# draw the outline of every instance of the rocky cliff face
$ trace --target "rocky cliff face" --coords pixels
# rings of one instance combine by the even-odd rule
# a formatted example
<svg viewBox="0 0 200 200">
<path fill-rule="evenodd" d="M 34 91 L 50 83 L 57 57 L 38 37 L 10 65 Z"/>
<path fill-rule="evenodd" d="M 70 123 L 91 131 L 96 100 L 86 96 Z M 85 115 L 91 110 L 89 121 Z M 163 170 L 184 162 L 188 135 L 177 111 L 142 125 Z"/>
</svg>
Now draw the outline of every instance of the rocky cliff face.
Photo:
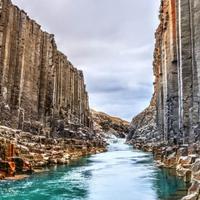
<svg viewBox="0 0 200 200">
<path fill-rule="evenodd" d="M 200 185 L 200 161 L 199 163 L 200 155 L 200 75 L 200 0 L 162 0 L 160 10 L 160 23 L 156 32 L 156 42 L 155 46 L 153 68 L 155 77 L 154 90 L 154 95 L 149 107 L 139 115 L 134 118 L 131 124 L 132 130 L 129 135 L 128 140 L 137 148 L 153 152 L 156 161 L 159 167 L 171 168 L 175 169 L 177 175 L 184 178 L 184 181 L 192 183 L 187 195 L 181 200 L 195 200 L 199 199 Z"/>
<path fill-rule="evenodd" d="M 130 140 L 134 136 L 139 136 L 141 131 L 137 127 L 139 119 L 139 127 L 146 126 L 145 130 L 147 135 L 150 134 L 155 139 L 149 124 L 148 120 L 141 120 L 144 118 L 153 118 L 153 124 L 156 125 L 155 131 L 159 131 L 160 138 L 165 142 L 172 144 L 175 143 L 193 143 L 199 141 L 200 121 L 200 41 L 200 0 L 162 0 L 160 10 L 160 23 L 155 35 L 156 39 L 153 67 L 154 65 L 155 84 L 154 82 L 155 90 L 154 98 L 155 105 L 151 103 L 150 107 L 137 117 L 133 119 L 132 126 L 137 128 L 130 135 Z"/>
<path fill-rule="evenodd" d="M 39 25 L 34 20 L 30 19 L 26 13 L 13 5 L 10 0 L 0 0 L 0 114 L 0 124 L 8 127 L 15 128 L 34 133 L 45 132 L 53 136 L 66 135 L 68 134 L 65 128 L 74 129 L 81 127 L 92 128 L 92 122 L 89 109 L 88 96 L 84 82 L 83 73 L 75 68 L 70 62 L 66 56 L 57 49 L 54 36 L 43 31 Z"/>
<path fill-rule="evenodd" d="M 102 112 L 99 112 L 92 110 L 91 111 L 94 124 L 94 130 L 95 132 L 103 135 L 104 136 L 108 136 L 114 135 L 117 137 L 121 138 L 125 138 L 129 132 L 129 122 L 126 121 L 116 117 L 114 117 Z"/>
<path fill-rule="evenodd" d="M 89 108 L 88 96 L 84 82 L 83 73 L 72 65 L 66 56 L 58 50 L 53 35 L 44 32 L 41 28 L 35 21 L 30 19 L 26 13 L 12 4 L 10 0 L 0 0 L 0 162 L 6 163 L 13 162 L 12 157 L 19 157 L 30 163 L 33 170 L 55 164 L 66 164 L 73 160 L 85 155 L 97 153 L 105 151 L 106 147 L 102 137 L 94 133 L 92 120 Z M 3 177 L 15 174 L 4 173 Z M 0 173 L 0 180 L 3 174 Z M 15 166 L 16 162 L 11 165 Z"/>
<path fill-rule="evenodd" d="M 159 132 L 158 131 L 156 121 L 156 109 L 155 100 L 155 96 L 154 96 L 151 101 L 150 106 L 147 108 L 142 112 L 135 117 L 133 119 L 130 125 L 129 132 L 127 139 L 128 141 L 133 140 L 151 140 L 151 139 L 155 141 L 156 139 L 159 140 L 161 139 L 161 136 Z"/>
</svg>

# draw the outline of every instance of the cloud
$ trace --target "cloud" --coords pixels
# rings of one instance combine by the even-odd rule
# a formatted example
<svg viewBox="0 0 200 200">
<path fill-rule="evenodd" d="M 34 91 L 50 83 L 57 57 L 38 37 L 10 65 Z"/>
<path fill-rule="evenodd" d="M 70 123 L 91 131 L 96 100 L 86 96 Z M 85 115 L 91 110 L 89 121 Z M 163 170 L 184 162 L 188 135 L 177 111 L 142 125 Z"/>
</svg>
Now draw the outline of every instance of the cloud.
<svg viewBox="0 0 200 200">
<path fill-rule="evenodd" d="M 13 2 L 23 9 L 42 26 L 44 30 L 55 34 L 55 38 L 59 49 L 64 52 L 75 66 L 84 71 L 86 83 L 90 98 L 90 104 L 92 108 L 106 112 L 113 115 L 116 115 L 129 120 L 135 115 L 140 112 L 148 105 L 151 98 L 153 86 L 152 85 L 153 80 L 152 65 L 154 42 L 154 34 L 158 21 L 158 11 L 160 0 L 142 0 L 138 1 L 132 0 L 61 0 L 54 1 L 44 0 L 24 1 L 26 0 L 13 0 Z"/>
</svg>

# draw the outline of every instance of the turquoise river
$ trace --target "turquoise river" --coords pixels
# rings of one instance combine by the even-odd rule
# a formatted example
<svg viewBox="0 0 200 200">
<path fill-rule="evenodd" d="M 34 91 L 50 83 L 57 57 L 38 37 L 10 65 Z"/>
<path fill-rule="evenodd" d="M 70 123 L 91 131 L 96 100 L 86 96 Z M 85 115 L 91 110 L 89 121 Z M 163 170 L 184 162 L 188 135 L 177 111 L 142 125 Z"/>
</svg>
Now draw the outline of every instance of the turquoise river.
<svg viewBox="0 0 200 200">
<path fill-rule="evenodd" d="M 68 166 L 61 166 L 52 168 L 48 171 L 39 174 L 35 174 L 24 180 L 16 181 L 0 181 L 0 200 L 176 200 L 181 198 L 186 193 L 186 187 L 183 181 L 175 176 L 167 170 L 159 170 L 154 164 L 151 154 L 142 152 L 134 149 L 131 146 L 124 144 L 124 140 L 111 140 L 109 147 L 108 152 L 91 156 L 80 160 Z"/>
</svg>

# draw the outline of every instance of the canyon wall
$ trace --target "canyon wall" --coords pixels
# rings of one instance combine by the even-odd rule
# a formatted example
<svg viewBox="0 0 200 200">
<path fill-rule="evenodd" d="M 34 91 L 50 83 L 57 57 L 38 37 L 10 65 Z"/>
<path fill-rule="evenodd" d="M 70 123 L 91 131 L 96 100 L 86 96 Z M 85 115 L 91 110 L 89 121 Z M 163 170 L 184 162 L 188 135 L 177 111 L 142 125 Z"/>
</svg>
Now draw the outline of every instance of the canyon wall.
<svg viewBox="0 0 200 200">
<path fill-rule="evenodd" d="M 154 128 L 148 130 L 149 126 L 147 121 L 144 120 L 146 114 L 146 110 L 135 118 L 133 119 L 129 136 L 129 140 L 141 137 L 141 133 L 137 127 L 140 123 L 140 127 L 144 127 L 149 139 L 166 142 L 171 144 L 184 143 L 193 143 L 200 140 L 200 57 L 200 0 L 162 0 L 160 10 L 160 23 L 155 35 L 156 39 L 153 67 L 155 77 L 154 88 L 154 95 L 148 109 L 148 115 Z"/>
<path fill-rule="evenodd" d="M 66 128 L 70 128 L 85 127 L 90 129 L 92 126 L 92 122 L 89 108 L 88 97 L 82 71 L 77 70 L 70 62 L 66 56 L 58 50 L 53 35 L 42 31 L 41 27 L 22 10 L 12 4 L 10 0 L 0 0 L 0 124 L 11 128 L 20 129 L 28 132 L 37 133 L 45 129 L 52 134 L 57 134 L 62 132 Z"/>
</svg>

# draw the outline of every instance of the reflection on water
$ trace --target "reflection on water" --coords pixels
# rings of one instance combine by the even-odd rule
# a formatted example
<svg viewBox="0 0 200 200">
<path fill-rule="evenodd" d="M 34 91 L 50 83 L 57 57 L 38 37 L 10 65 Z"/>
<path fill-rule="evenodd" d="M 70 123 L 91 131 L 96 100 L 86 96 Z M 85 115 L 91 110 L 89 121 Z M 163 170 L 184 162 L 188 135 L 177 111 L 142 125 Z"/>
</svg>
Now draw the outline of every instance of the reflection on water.
<svg viewBox="0 0 200 200">
<path fill-rule="evenodd" d="M 151 154 L 145 153 L 132 149 L 132 147 L 124 144 L 124 140 L 118 140 L 114 139 L 114 143 L 112 140 L 108 152 L 82 159 L 68 166 L 54 167 L 48 172 L 34 175 L 27 179 L 22 181 L 8 182 L 0 182 L 0 199 L 17 200 L 137 200 L 141 199 L 148 200 L 166 200 L 179 199 L 185 190 L 185 186 L 182 180 L 177 178 L 169 173 L 169 171 L 159 170 L 154 166 Z"/>
<path fill-rule="evenodd" d="M 175 174 L 175 170 L 171 169 L 172 170 L 162 169 L 164 170 L 160 170 L 155 174 L 157 174 L 157 178 L 155 184 L 155 188 L 157 188 L 157 192 L 160 199 L 165 200 L 175 200 L 180 199 L 187 194 L 187 189 L 186 191 L 187 186 L 179 176 L 178 178 Z"/>
</svg>

